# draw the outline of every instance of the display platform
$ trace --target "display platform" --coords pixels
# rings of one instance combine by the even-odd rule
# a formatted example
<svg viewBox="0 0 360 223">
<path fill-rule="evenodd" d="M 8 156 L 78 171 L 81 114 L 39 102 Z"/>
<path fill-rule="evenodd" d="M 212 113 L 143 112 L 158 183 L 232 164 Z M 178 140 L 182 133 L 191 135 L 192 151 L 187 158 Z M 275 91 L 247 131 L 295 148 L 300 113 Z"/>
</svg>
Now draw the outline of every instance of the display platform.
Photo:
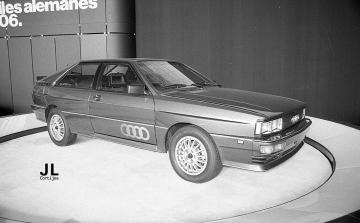
<svg viewBox="0 0 360 223">
<path fill-rule="evenodd" d="M 20 115 L 1 117 L 0 120 L 0 138 L 5 138 L 3 137 L 14 135 L 13 138 L 17 138 L 17 133 L 31 130 L 36 129 L 38 129 L 46 125 L 46 123 L 40 121 L 35 118 L 34 114 L 23 114 L 25 115 Z"/>
<path fill-rule="evenodd" d="M 46 132 L 37 133 L 11 140 L 0 144 L 0 214 L 0 219 L 9 219 L 30 222 L 165 222 L 250 222 L 258 221 L 289 222 L 307 222 L 315 219 L 328 220 L 359 209 L 360 200 L 358 192 L 352 196 L 346 193 L 354 193 L 360 180 L 355 172 L 360 166 L 354 156 L 360 157 L 358 150 L 351 155 L 352 150 L 360 145 L 360 132 L 345 126 L 312 118 L 313 122 L 309 135 L 325 146 L 335 156 L 336 168 L 333 173 L 333 164 L 314 143 L 305 144 L 301 150 L 283 164 L 266 172 L 254 172 L 225 167 L 218 177 L 208 183 L 194 184 L 183 180 L 174 173 L 166 154 L 152 152 L 98 139 L 79 137 L 74 145 L 67 147 L 58 147 L 53 144 Z M 40 172 L 44 172 L 44 163 L 54 163 L 54 172 L 59 174 L 56 181 L 40 179 Z M 338 127 L 348 137 L 347 144 L 342 144 L 332 139 L 343 136 L 341 132 L 336 134 L 328 129 Z M 333 212 L 325 211 L 330 207 L 335 207 L 339 204 L 332 200 L 336 198 L 342 200 L 342 207 Z M 339 186 L 347 190 L 340 190 Z"/>
</svg>

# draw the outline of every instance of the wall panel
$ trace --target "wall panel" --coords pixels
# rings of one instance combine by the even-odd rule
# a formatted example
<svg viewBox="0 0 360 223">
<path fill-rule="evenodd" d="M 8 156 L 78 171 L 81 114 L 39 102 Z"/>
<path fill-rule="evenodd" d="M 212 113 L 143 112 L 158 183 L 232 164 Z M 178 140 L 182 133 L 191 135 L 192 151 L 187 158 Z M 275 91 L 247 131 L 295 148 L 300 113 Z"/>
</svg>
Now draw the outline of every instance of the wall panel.
<svg viewBox="0 0 360 223">
<path fill-rule="evenodd" d="M 48 76 L 56 72 L 56 67 L 55 46 L 55 42 L 54 37 L 36 37 L 31 39 L 32 47 L 32 56 L 33 62 L 34 78 L 35 82 L 37 80 L 37 76 Z"/>
<path fill-rule="evenodd" d="M 111 35 L 107 35 L 107 57 L 110 58 L 116 58 L 131 57 L 135 57 L 135 50 L 134 52 L 135 46 L 135 36 L 131 34 L 109 34 Z"/>
<path fill-rule="evenodd" d="M 9 54 L 11 74 L 11 79 L 13 98 L 13 103 L 14 109 L 16 113 L 24 113 L 30 111 L 30 106 L 32 102 L 31 93 L 32 93 L 33 81 L 32 59 L 31 52 L 31 45 L 29 37 L 24 37 L 22 38 L 11 38 L 9 41 Z"/>
<path fill-rule="evenodd" d="M 79 61 L 80 59 L 80 37 L 75 35 L 76 36 L 57 36 L 55 39 L 56 47 L 56 51 L 57 71 L 62 70 L 66 68 Z"/>
<path fill-rule="evenodd" d="M 85 35 L 81 36 L 81 59 L 100 59 L 105 58 L 107 57 L 106 48 L 106 35 L 104 34 L 95 34 L 91 35 Z"/>
<path fill-rule="evenodd" d="M 0 114 L 6 115 L 12 113 L 13 109 L 12 97 L 11 86 L 9 63 L 8 53 L 7 40 L 5 39 L 0 39 L 0 102 L 1 100 L 0 109 Z"/>
<path fill-rule="evenodd" d="M 4 28 L 0 28 L 0 37 L 5 37 L 3 36 L 7 35 L 7 30 Z"/>
<path fill-rule="evenodd" d="M 81 10 L 79 11 L 80 15 L 81 34 L 82 33 L 97 33 L 101 32 L 102 33 L 106 32 L 106 24 L 105 5 L 105 1 L 98 1 L 98 7 L 95 9 Z"/>
<path fill-rule="evenodd" d="M 135 32 L 135 1 L 133 0 L 106 0 L 106 19 L 108 28 L 108 32 L 133 33 Z"/>
<path fill-rule="evenodd" d="M 209 18 L 209 2 L 206 0 L 199 0 L 194 2 L 190 1 L 184 1 L 183 6 L 186 10 L 186 13 L 183 14 L 183 24 L 184 30 L 186 30 L 183 34 L 184 41 L 182 46 L 183 48 L 183 52 L 187 52 L 187 56 L 183 58 L 185 63 L 191 66 L 197 66 L 197 70 L 204 73 L 208 74 L 209 78 L 213 75 L 209 71 L 209 59 L 210 39 L 209 31 L 210 27 Z M 177 31 L 173 33 L 177 36 Z M 196 13 L 200 11 L 204 13 Z M 200 60 L 199 55 L 201 55 L 201 59 Z"/>
</svg>

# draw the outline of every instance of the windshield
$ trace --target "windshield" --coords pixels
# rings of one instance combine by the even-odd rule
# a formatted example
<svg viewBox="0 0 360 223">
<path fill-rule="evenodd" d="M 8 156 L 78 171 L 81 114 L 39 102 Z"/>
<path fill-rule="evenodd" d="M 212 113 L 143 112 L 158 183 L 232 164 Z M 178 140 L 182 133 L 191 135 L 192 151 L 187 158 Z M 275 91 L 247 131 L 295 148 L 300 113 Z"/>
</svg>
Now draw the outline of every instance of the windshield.
<svg viewBox="0 0 360 223">
<path fill-rule="evenodd" d="M 209 86 L 216 85 L 216 83 L 212 82 L 206 78 L 197 73 L 197 72 L 182 64 L 177 62 L 159 61 L 141 61 L 143 62 L 138 62 L 138 66 L 141 72 L 154 87 L 158 90 L 162 91 L 168 89 L 180 88 L 192 86 L 199 87 L 206 85 Z"/>
</svg>

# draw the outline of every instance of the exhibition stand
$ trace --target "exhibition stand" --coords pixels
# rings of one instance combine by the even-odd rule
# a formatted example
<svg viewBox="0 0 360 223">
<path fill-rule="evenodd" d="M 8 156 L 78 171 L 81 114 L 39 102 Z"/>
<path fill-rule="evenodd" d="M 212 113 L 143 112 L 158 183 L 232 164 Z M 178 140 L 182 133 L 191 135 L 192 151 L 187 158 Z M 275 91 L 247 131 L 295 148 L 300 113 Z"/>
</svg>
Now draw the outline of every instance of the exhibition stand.
<svg viewBox="0 0 360 223">
<path fill-rule="evenodd" d="M 0 219 L 24 222 L 179 222 L 291 222 L 326 221 L 339 217 L 359 209 L 360 205 L 360 194 L 358 194 L 360 158 L 360 131 L 356 129 L 332 122 L 310 117 L 313 122 L 304 145 L 299 152 L 284 163 L 266 172 L 255 172 L 232 168 L 224 168 L 218 177 L 206 183 L 196 184 L 185 181 L 178 177 L 172 168 L 167 154 L 143 150 L 107 141 L 79 136 L 75 144 L 67 147 L 59 147 L 52 143 L 46 131 L 45 124 L 37 121 L 33 114 L 0 118 L 0 139 L 4 139 L 0 145 Z M 41 175 L 45 164 L 53 164 L 53 175 L 47 178 Z"/>
</svg>

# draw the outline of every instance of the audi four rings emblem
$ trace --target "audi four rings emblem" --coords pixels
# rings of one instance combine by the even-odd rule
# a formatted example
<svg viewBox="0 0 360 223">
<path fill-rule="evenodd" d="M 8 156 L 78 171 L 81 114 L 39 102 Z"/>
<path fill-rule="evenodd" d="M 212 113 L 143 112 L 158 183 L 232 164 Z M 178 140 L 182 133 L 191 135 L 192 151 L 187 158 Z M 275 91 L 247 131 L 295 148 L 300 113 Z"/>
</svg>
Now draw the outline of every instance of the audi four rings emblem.
<svg viewBox="0 0 360 223">
<path fill-rule="evenodd" d="M 142 127 L 131 125 L 125 124 L 121 124 L 120 128 L 121 132 L 124 136 L 137 139 L 144 140 L 146 141 L 150 139 L 150 134 L 148 130 L 144 127 Z"/>
</svg>

